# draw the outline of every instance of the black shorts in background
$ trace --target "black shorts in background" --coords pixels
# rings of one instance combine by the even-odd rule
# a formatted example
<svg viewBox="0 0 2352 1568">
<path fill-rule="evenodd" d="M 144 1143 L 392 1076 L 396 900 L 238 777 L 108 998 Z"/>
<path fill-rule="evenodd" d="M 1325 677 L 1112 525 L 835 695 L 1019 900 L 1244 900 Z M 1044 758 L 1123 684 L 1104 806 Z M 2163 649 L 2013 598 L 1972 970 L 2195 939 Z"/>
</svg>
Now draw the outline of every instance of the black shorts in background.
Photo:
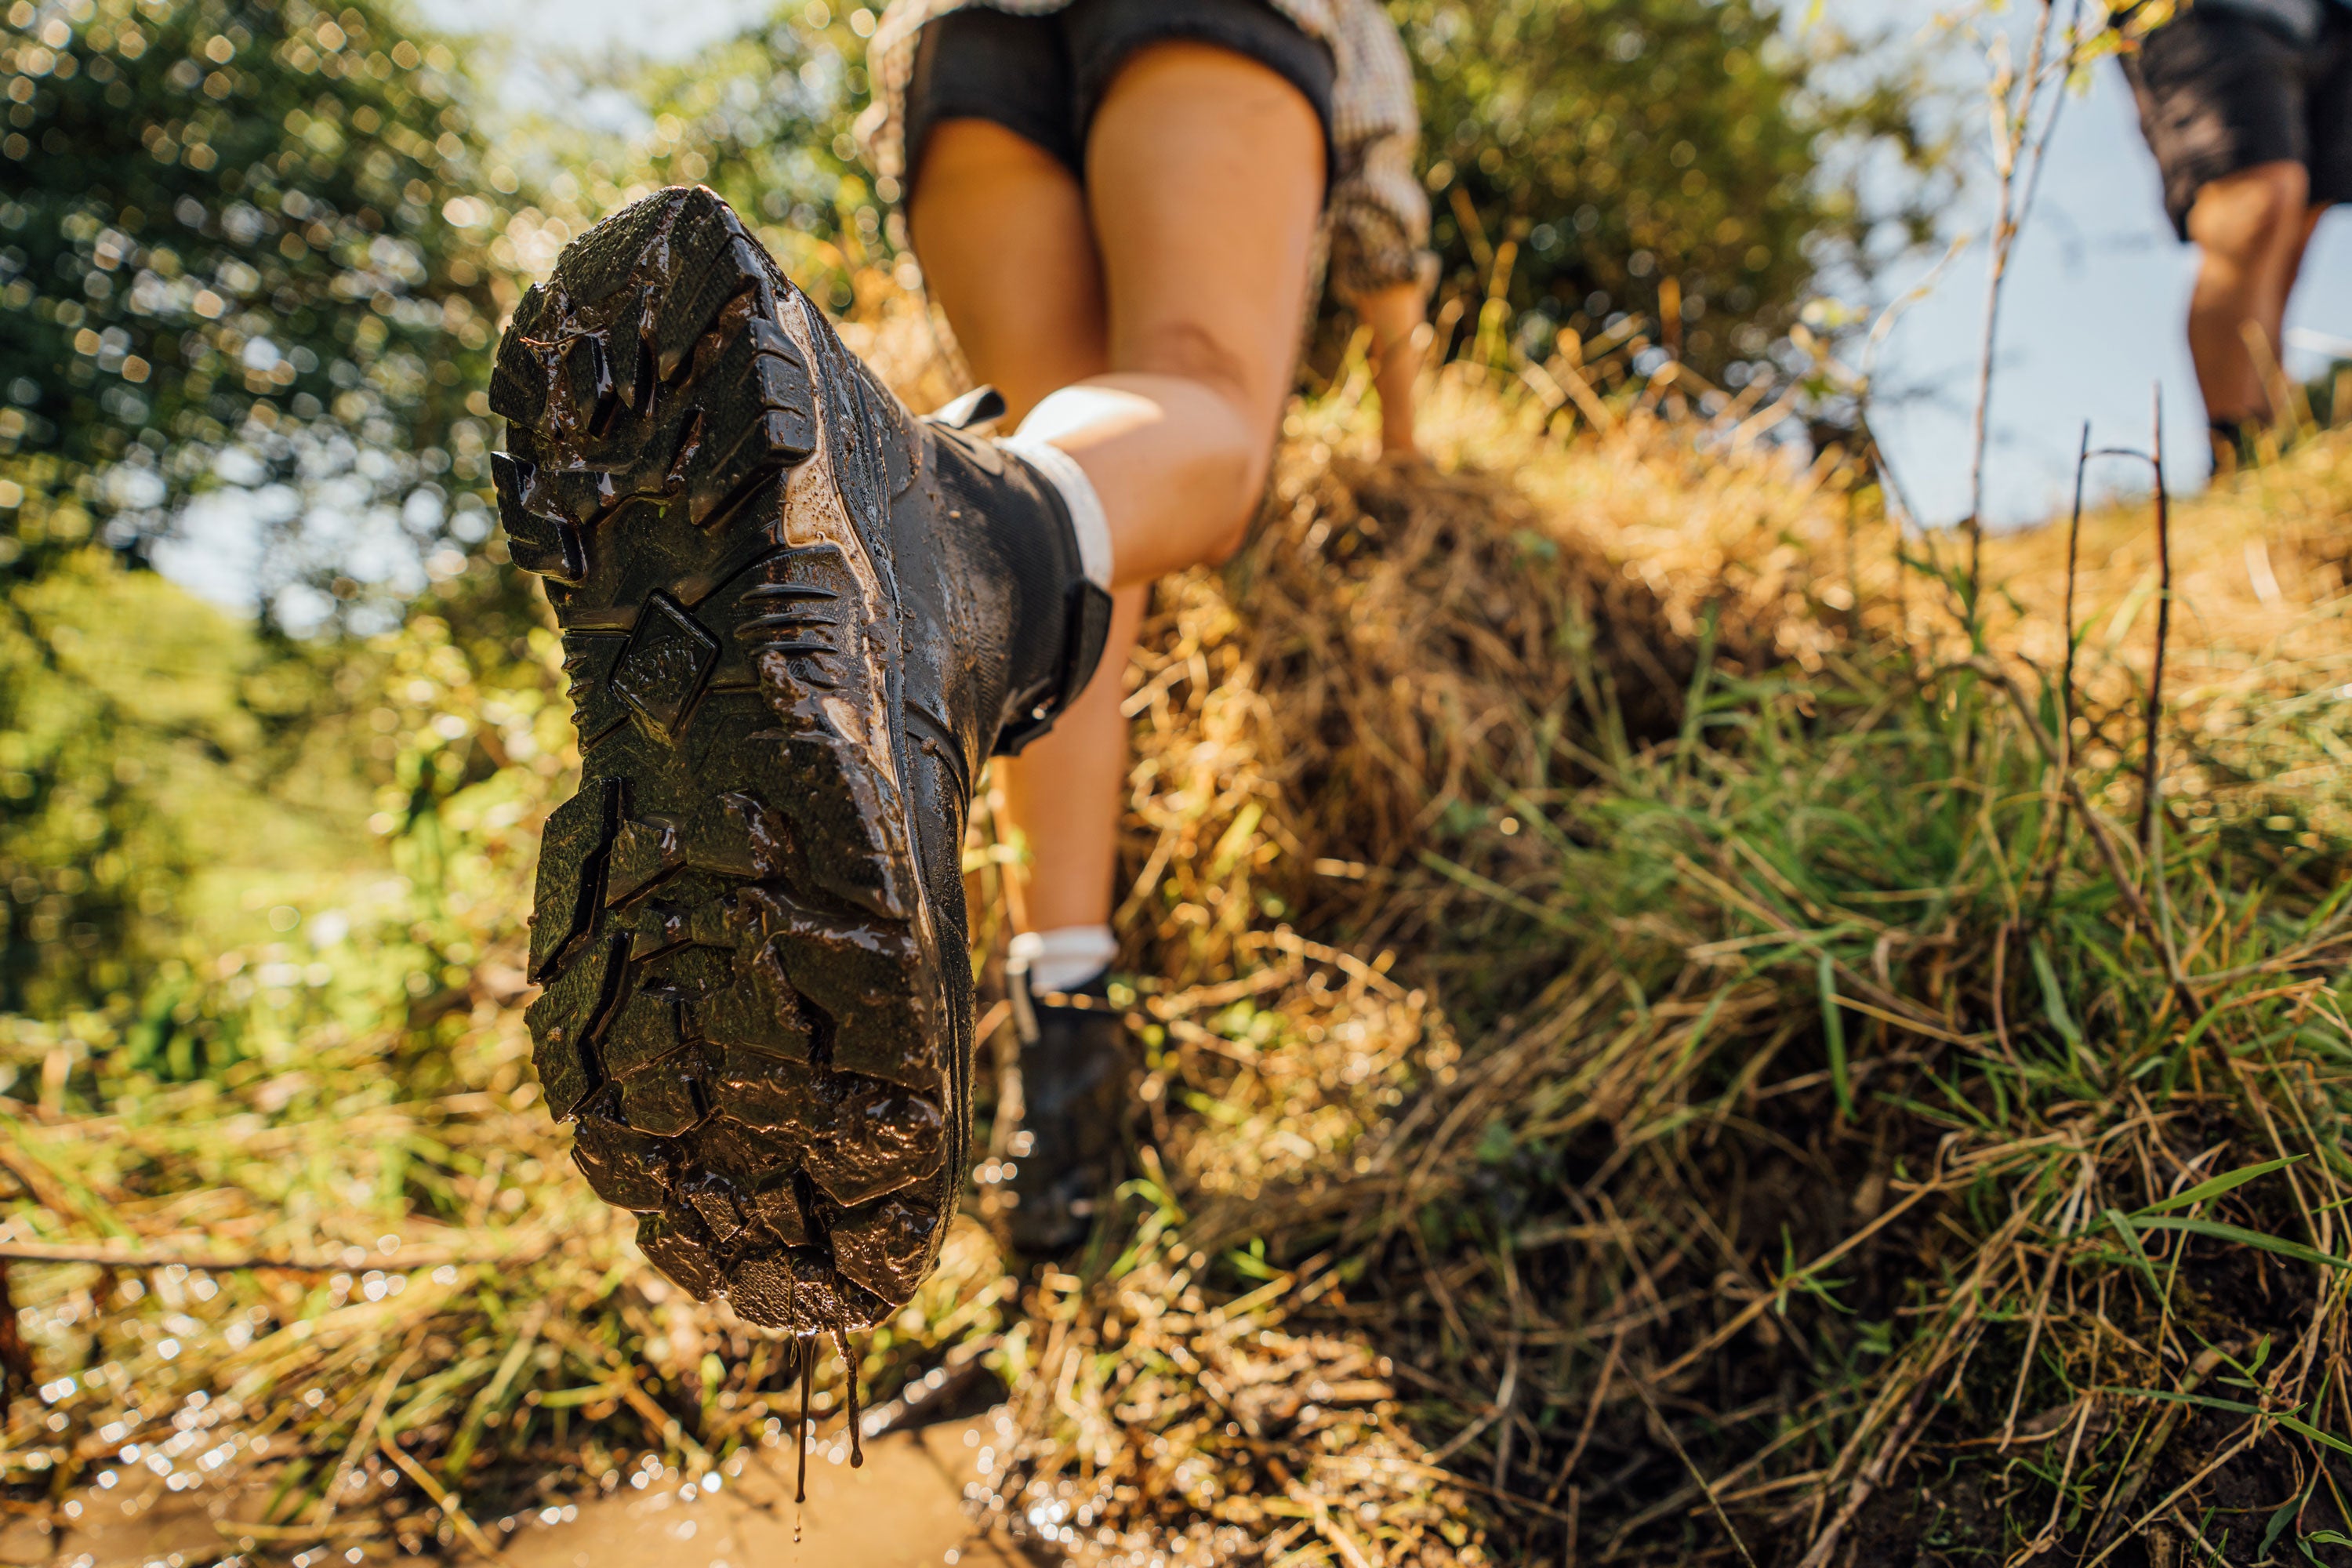
<svg viewBox="0 0 2352 1568">
<path fill-rule="evenodd" d="M 2313 205 L 2352 200 L 2352 13 L 2326 0 L 2316 38 L 2305 45 L 2273 24 L 2218 4 L 2196 4 L 2121 58 L 2138 107 L 2143 131 L 2161 170 L 2167 212 L 2184 240 L 2189 212 L 2204 184 L 2266 163 L 2293 161 L 2306 166 Z"/>
<path fill-rule="evenodd" d="M 1084 183 L 1087 137 L 1100 100 L 1126 58 L 1149 45 L 1180 39 L 1214 45 L 1251 58 L 1286 79 L 1307 99 L 1324 127 L 1327 156 L 1331 149 L 1336 64 L 1329 46 L 1305 32 L 1265 0 L 1076 0 L 1059 11 L 1033 16 L 1008 14 L 980 5 L 967 5 L 930 20 L 921 29 L 906 101 L 906 165 L 909 193 L 920 171 L 923 145 L 939 121 L 971 117 L 998 123 L 1049 153 Z"/>
</svg>

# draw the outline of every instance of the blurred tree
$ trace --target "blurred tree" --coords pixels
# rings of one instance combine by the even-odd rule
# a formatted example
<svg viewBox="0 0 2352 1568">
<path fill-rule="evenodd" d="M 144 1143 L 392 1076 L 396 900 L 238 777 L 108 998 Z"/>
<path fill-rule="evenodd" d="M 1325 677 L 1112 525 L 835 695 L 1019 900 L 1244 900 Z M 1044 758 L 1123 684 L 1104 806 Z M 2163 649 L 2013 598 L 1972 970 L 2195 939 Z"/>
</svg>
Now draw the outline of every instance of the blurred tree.
<svg viewBox="0 0 2352 1568">
<path fill-rule="evenodd" d="M 156 574 L 124 571 L 113 552 L 88 547 L 54 555 L 39 578 L 17 580 L 0 599 L 0 1011 L 57 1018 L 81 1007 L 125 1005 L 145 992 L 200 911 L 219 902 L 228 868 L 246 887 L 287 867 L 343 857 L 349 823 L 366 810 L 366 734 L 353 714 L 328 712 L 339 678 L 358 695 L 368 667 L 348 659 L 338 668 L 268 644 L 250 623 L 194 600 Z M 24 502 L 46 528 L 88 529 L 88 521 L 59 515 L 81 503 L 44 488 Z"/>
<path fill-rule="evenodd" d="M 0 603 L 0 698 L 8 721 L 0 731 L 0 1011 L 58 1017 L 68 1007 L 95 1004 L 129 984 L 127 937 L 177 900 L 193 868 L 194 852 L 141 787 L 171 750 L 126 717 L 112 693 L 86 678 L 84 621 L 92 604 L 84 561 L 104 574 L 103 555 L 59 556 L 39 581 L 16 584 Z M 37 494 L 26 505 L 47 512 L 44 521 L 66 521 Z"/>
<path fill-rule="evenodd" d="M 355 758 L 316 741 L 348 734 L 352 647 L 271 640 L 282 630 L 386 629 L 434 582 L 511 612 L 487 562 L 468 573 L 463 545 L 488 542 L 485 377 L 499 304 L 491 243 L 504 218 L 452 52 L 400 26 L 376 0 L 339 7 L 302 0 L 0 0 L 0 1006 L 55 1010 L 141 993 L 183 928 L 190 870 L 259 834 L 286 842 L 318 788 L 352 784 Z M 262 638 L 228 629 L 154 579 L 102 573 L 93 542 L 133 562 L 163 559 L 263 612 Z"/>
<path fill-rule="evenodd" d="M 1677 317 L 1658 334 L 1704 373 L 1761 357 L 1787 331 L 1822 269 L 1836 261 L 1859 259 L 1870 229 L 1892 218 L 1908 241 L 1926 237 L 1925 184 L 1903 181 L 1909 205 L 1890 214 L 1867 211 L 1856 189 L 1864 166 L 1889 152 L 1919 172 L 1940 162 L 1915 121 L 1917 84 L 1874 68 L 1863 51 L 1820 22 L 1793 36 L 1770 0 L 1389 0 L 1421 75 L 1427 168 L 1446 288 L 1465 300 L 1475 326 L 1487 300 L 1498 300 L 1528 344 L 1562 326 L 1589 336 L 1620 312 Z"/>
<path fill-rule="evenodd" d="M 858 279 L 885 278 L 906 239 L 887 209 L 896 191 L 877 195 L 852 132 L 853 121 L 869 99 L 863 43 L 876 26 L 876 10 L 860 6 L 837 15 L 824 0 L 803 5 L 793 0 L 762 21 L 680 66 L 654 70 L 640 86 L 654 120 L 654 136 L 638 149 L 637 178 L 646 184 L 708 184 L 736 206 L 796 280 L 837 310 L 850 309 Z"/>
<path fill-rule="evenodd" d="M 29 455 L 57 458 L 47 482 L 72 485 L 84 506 L 48 510 L 51 520 L 89 517 L 108 545 L 137 556 L 165 537 L 193 495 L 225 484 L 247 490 L 242 511 L 268 528 L 250 570 L 256 603 L 299 627 L 360 607 L 387 625 L 454 522 L 461 541 L 488 536 L 480 516 L 452 517 L 449 489 L 480 481 L 487 434 L 480 392 L 497 311 L 486 248 L 497 214 L 478 191 L 478 146 L 454 57 L 445 47 L 404 34 L 373 0 L 338 9 L 290 0 L 13 0 L 0 38 L 0 521 L 16 524 L 1 547 L 20 576 L 81 542 L 37 531 L 22 503 Z"/>
</svg>

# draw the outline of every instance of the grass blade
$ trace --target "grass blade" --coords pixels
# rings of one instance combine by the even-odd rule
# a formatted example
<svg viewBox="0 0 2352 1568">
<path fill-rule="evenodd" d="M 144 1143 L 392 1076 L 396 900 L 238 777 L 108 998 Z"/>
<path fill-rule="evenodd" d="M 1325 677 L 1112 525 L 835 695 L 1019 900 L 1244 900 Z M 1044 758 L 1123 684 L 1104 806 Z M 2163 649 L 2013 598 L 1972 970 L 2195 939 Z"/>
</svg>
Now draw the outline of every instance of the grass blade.
<svg viewBox="0 0 2352 1568">
<path fill-rule="evenodd" d="M 2352 1268 L 2352 1260 L 2317 1250 L 2307 1246 L 2263 1233 L 2210 1221 L 2171 1217 L 2131 1218 L 2127 1223 L 2137 1230 L 2170 1230 L 2254 1247 L 2304 1262 L 2336 1268 Z"/>
<path fill-rule="evenodd" d="M 1817 985 L 1832 1084 L 1840 1110 L 1846 1118 L 1853 1118 L 1853 1108 L 1845 1040 L 1832 958 L 1825 952 L 1817 956 Z"/>
<path fill-rule="evenodd" d="M 2279 1425 L 2300 1435 L 2347 1455 L 2352 1455 L 2352 1445 L 2292 1415 L 2280 1415 L 2277 1418 Z"/>
<path fill-rule="evenodd" d="M 2128 1217 L 2116 1208 L 2109 1207 L 2104 1211 L 2104 1216 L 2117 1234 L 2137 1268 L 2145 1278 L 2155 1299 L 2160 1301 L 2164 1299 L 2164 1289 Z"/>
<path fill-rule="evenodd" d="M 2251 1415 L 2267 1415 L 2259 1405 L 2218 1397 L 2136 1387 L 2099 1387 L 2090 1391 L 2096 1394 L 2143 1399 L 2179 1404 L 2237 1414 Z"/>
<path fill-rule="evenodd" d="M 2135 1219 L 2183 1208 L 2230 1191 L 2256 1178 L 2295 1163 L 2308 1156 L 2295 1155 L 2240 1168 L 2210 1179 L 2174 1196 L 2135 1211 L 2131 1217 Z"/>
<path fill-rule="evenodd" d="M 2046 1016 L 2058 1033 L 2079 1052 L 2084 1047 L 2083 1037 L 2066 1005 L 2056 973 L 2044 945 L 2037 940 L 2029 944 L 2030 956 L 2042 995 Z"/>
</svg>

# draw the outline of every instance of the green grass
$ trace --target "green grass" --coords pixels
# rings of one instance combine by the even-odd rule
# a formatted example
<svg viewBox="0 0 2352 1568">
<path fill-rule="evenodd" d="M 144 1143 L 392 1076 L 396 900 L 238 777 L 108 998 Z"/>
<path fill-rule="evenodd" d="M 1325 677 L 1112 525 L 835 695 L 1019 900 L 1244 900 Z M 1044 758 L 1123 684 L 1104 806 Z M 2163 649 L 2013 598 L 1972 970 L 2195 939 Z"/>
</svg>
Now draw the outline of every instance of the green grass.
<svg viewBox="0 0 2352 1568">
<path fill-rule="evenodd" d="M 1541 1390 L 1517 1461 L 1549 1488 L 1595 1392 L 1598 1321 L 1632 1324 L 1613 1351 L 1623 1372 L 1575 1474 L 1594 1479 L 1643 1454 L 1650 1495 L 1681 1488 L 1685 1523 L 1705 1502 L 1696 1476 L 1741 1476 L 1743 1528 L 1790 1561 L 1836 1521 L 1812 1506 L 1873 1477 L 1856 1528 L 1909 1529 L 1941 1485 L 1931 1462 L 1894 1482 L 1874 1475 L 1898 1457 L 1975 1464 L 1965 1445 L 2116 1384 L 2167 1390 L 2209 1345 L 2235 1343 L 2245 1395 L 2326 1434 L 2271 1435 L 2250 1461 L 2315 1469 L 2323 1445 L 2352 1431 L 2340 1363 L 2342 1226 L 2352 1038 L 2343 1021 L 2347 847 L 2307 825 L 2341 804 L 2317 790 L 2290 804 L 2255 778 L 2199 796 L 2200 815 L 2161 818 L 2161 872 L 2133 863 L 2139 896 L 2182 954 L 2180 988 L 2021 714 L 1969 667 L 1929 675 L 1843 664 L 1823 679 L 1720 681 L 1684 741 L 1608 767 L 1583 791 L 1503 795 L 1533 833 L 1479 868 L 1514 914 L 1486 936 L 1554 955 L 1565 973 L 1490 1053 L 1473 1055 L 1456 1141 L 1472 1158 L 1418 1157 L 1455 1179 L 1413 1194 L 1422 1226 L 1480 1258 L 1450 1282 L 1471 1335 L 1462 1350 L 1407 1299 L 1422 1353 L 1478 1389 L 1475 1347 L 1542 1339 L 1519 1375 Z M 2045 1531 L 2080 1547 L 2125 1520 L 2102 1489 L 2151 1458 L 2131 1396 L 2110 1394 L 2102 1430 L 2053 1477 L 2000 1456 L 2002 1503 L 1967 1524 L 1970 1549 L 2008 1556 Z M 1630 1382 L 1699 1403 L 1675 1426 L 1697 1471 L 1678 1477 Z M 2128 779 L 2075 774 L 2092 808 L 2136 805 Z M 2242 1360 L 2266 1333 L 2282 1356 L 2260 1374 Z M 1557 931 L 1612 931 L 1598 945 L 1544 937 Z M 1579 1243 L 1519 1243 L 1582 1226 Z M 2102 830 L 2128 843 L 2130 811 Z"/>
<path fill-rule="evenodd" d="M 53 1015 L 67 1006 L 130 997 L 152 983 L 152 966 L 189 943 L 211 950 L 249 938 L 285 892 L 316 898 L 328 877 L 361 878 L 383 861 L 355 826 L 367 813 L 371 743 L 391 746 L 351 712 L 351 692 L 375 680 L 364 655 L 337 667 L 264 642 L 250 626 L 152 574 L 125 572 L 105 552 L 90 552 L 9 593 L 0 626 L 0 873 L 10 895 L 0 908 L 0 997 L 17 1009 Z"/>
</svg>

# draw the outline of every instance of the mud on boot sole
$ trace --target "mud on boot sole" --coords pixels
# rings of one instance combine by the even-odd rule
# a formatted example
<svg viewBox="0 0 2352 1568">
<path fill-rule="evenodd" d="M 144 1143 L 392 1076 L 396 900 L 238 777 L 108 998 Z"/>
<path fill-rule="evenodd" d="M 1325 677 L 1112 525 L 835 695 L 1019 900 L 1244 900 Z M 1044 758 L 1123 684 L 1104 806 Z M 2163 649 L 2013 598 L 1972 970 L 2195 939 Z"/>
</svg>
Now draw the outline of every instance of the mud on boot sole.
<svg viewBox="0 0 2352 1568">
<path fill-rule="evenodd" d="M 499 349 L 490 402 L 509 422 L 509 451 L 493 458 L 499 510 L 515 564 L 541 576 L 562 627 L 583 764 L 582 788 L 546 824 L 530 941 L 530 976 L 546 988 L 527 1014 L 541 1084 L 554 1115 L 577 1121 L 573 1158 L 601 1197 L 639 1214 L 639 1246 L 666 1274 L 703 1299 L 722 1292 L 746 1320 L 802 1333 L 868 1326 L 905 1303 L 935 1259 L 962 1172 L 966 1090 L 909 810 L 891 566 L 855 521 L 838 470 L 876 460 L 870 406 L 832 329 L 710 192 L 668 190 L 618 213 L 565 248 L 548 284 L 529 290 Z"/>
</svg>

